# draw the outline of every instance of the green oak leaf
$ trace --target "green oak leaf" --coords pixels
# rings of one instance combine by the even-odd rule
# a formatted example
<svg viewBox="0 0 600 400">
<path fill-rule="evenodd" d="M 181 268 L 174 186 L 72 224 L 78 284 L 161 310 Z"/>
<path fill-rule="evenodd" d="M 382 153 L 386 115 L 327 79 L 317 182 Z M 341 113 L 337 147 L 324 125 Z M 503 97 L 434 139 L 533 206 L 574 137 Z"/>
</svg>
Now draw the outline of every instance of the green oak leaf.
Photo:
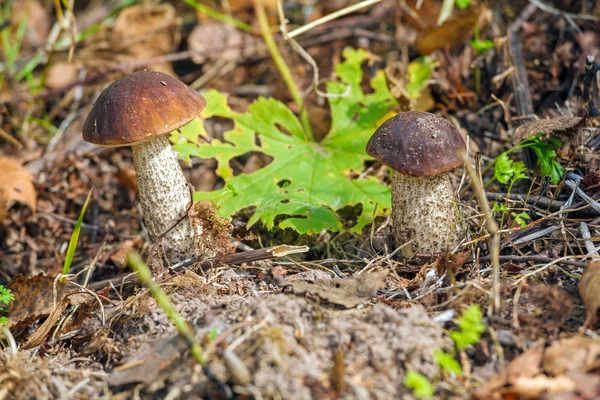
<svg viewBox="0 0 600 400">
<path fill-rule="evenodd" d="M 208 104 L 202 115 L 204 119 L 218 117 L 231 119 L 234 127 L 223 134 L 223 141 L 215 139 L 208 142 L 204 130 L 197 127 L 185 128 L 171 137 L 176 150 L 184 160 L 192 156 L 217 159 L 217 173 L 225 182 L 224 188 L 210 192 L 195 192 L 195 199 L 210 199 L 216 202 L 222 215 L 228 217 L 245 208 L 254 207 L 254 212 L 247 225 L 261 221 L 269 229 L 276 225 L 282 228 L 292 228 L 301 233 L 316 233 L 324 229 L 339 231 L 343 227 L 337 211 L 346 206 L 362 205 L 362 211 L 351 230 L 358 232 L 371 221 L 376 211 L 380 213 L 390 208 L 390 190 L 373 176 L 359 177 L 364 168 L 364 162 L 370 158 L 365 152 L 366 143 L 381 121 L 395 103 L 387 87 L 383 72 L 378 73 L 370 82 L 372 91 L 365 93 L 362 88 L 362 64 L 368 57 L 367 51 L 346 49 L 344 53 L 345 61 L 336 66 L 337 81 L 327 82 L 327 93 L 342 95 L 329 99 L 332 121 L 330 130 L 321 142 L 307 140 L 302 126 L 295 114 L 283 102 L 270 98 L 259 98 L 243 113 L 233 111 L 228 105 L 226 96 L 214 90 L 205 93 Z M 229 163 L 233 158 L 254 152 L 263 153 L 273 158 L 270 164 L 250 174 L 234 175 Z"/>
</svg>

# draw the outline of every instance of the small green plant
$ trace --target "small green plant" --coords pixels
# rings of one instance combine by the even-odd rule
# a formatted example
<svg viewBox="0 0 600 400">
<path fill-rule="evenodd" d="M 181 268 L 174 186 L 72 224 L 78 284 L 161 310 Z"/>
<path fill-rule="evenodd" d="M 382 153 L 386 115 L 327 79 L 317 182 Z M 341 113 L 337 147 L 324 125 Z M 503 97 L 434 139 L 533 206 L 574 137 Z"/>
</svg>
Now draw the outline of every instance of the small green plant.
<svg viewBox="0 0 600 400">
<path fill-rule="evenodd" d="M 409 97 L 417 100 L 421 95 L 422 90 L 428 86 L 431 74 L 436 65 L 430 56 L 423 56 L 411 62 L 408 66 L 409 82 L 406 89 L 407 89 Z"/>
<path fill-rule="evenodd" d="M 406 374 L 405 378 L 403 382 L 405 386 L 413 390 L 414 396 L 420 399 L 430 398 L 434 395 L 435 391 L 432 384 L 427 377 L 417 372 L 408 370 Z"/>
<path fill-rule="evenodd" d="M 556 184 L 561 180 L 564 175 L 565 170 L 556 159 L 557 155 L 556 150 L 561 147 L 561 143 L 558 139 L 552 138 L 545 140 L 541 140 L 542 134 L 537 134 L 522 141 L 516 146 L 504 152 L 497 157 L 493 164 L 494 168 L 494 174 L 492 179 L 486 183 L 486 187 L 493 182 L 497 181 L 502 184 L 508 184 L 508 196 L 512 191 L 513 186 L 518 180 L 528 178 L 527 173 L 527 168 L 523 162 L 516 162 L 509 158 L 509 155 L 516 150 L 527 148 L 531 148 L 537 154 L 537 162 L 542 176 L 549 177 L 551 182 Z M 514 222 L 520 226 L 525 227 L 531 218 L 526 212 L 511 212 L 507 205 L 495 202 L 492 209 L 493 212 L 500 212 L 502 216 L 501 226 L 503 226 L 505 218 L 510 214 L 513 218 Z"/>
<path fill-rule="evenodd" d="M 82 223 L 83 223 L 83 218 L 92 194 L 92 190 L 90 190 L 82 208 L 73 231 L 67 250 L 62 273 L 64 275 L 68 275 L 69 273 L 77 246 Z M 65 278 L 62 278 L 61 281 L 65 281 Z"/>
<path fill-rule="evenodd" d="M 457 320 L 459 329 L 451 332 L 449 335 L 454 342 L 458 350 L 463 350 L 477 343 L 481 339 L 481 335 L 485 330 L 486 328 L 482 320 L 482 313 L 479 305 L 474 304 L 469 306 Z"/>
<path fill-rule="evenodd" d="M 17 62 L 21 47 L 22 42 L 27 28 L 27 19 L 25 15 L 19 22 L 17 29 L 13 37 L 13 32 L 10 27 L 0 30 L 0 38 L 5 61 L 4 65 L 6 70 L 9 74 L 14 75 L 17 71 Z M 10 6 L 11 8 L 11 2 L 4 2 L 3 6 L 0 9 L 0 19 L 4 21 L 10 21 L 11 13 Z"/>
<path fill-rule="evenodd" d="M 555 184 L 559 183 L 563 176 L 565 171 L 561 164 L 557 161 L 557 155 L 556 150 L 562 146 L 561 141 L 555 138 L 550 138 L 546 140 L 542 140 L 543 132 L 525 139 L 516 146 L 502 153 L 496 160 L 494 164 L 495 172 L 494 177 L 501 183 L 507 183 L 512 176 L 518 176 L 515 180 L 526 176 L 524 175 L 525 167 L 519 163 L 509 162 L 508 155 L 517 150 L 528 148 L 532 149 L 535 153 L 537 157 L 537 162 L 542 176 L 549 177 L 551 182 Z M 509 177 L 503 180 L 497 178 L 503 176 Z"/>
<path fill-rule="evenodd" d="M 476 39 L 469 42 L 472 48 L 476 50 L 478 54 L 479 54 L 494 47 L 494 42 L 490 40 L 484 40 Z"/>
<path fill-rule="evenodd" d="M 444 371 L 453 375 L 460 376 L 462 375 L 462 368 L 460 364 L 456 359 L 454 354 L 450 354 L 443 351 L 439 349 L 436 349 L 433 354 L 435 359 L 438 364 L 442 369 Z"/>
<path fill-rule="evenodd" d="M 458 8 L 462 10 L 463 9 L 465 9 L 470 6 L 471 2 L 471 0 L 455 0 L 455 3 Z"/>
<path fill-rule="evenodd" d="M 340 81 L 327 82 L 332 121 L 328 134 L 319 142 L 311 139 L 300 120 L 285 104 L 274 99 L 260 98 L 250 105 L 245 113 L 234 112 L 228 105 L 226 96 L 212 89 L 204 94 L 208 103 L 202 118 L 220 117 L 233 120 L 234 128 L 224 133 L 224 141 L 213 139 L 209 144 L 204 129 L 200 124 L 191 124 L 172 136 L 174 148 L 182 159 L 189 160 L 190 156 L 217 159 L 217 174 L 225 180 L 224 188 L 211 192 L 196 192 L 195 199 L 209 199 L 218 204 L 221 215 L 227 217 L 244 208 L 256 207 L 248 225 L 261 221 L 269 229 L 276 225 L 282 228 L 292 228 L 301 233 L 315 233 L 324 229 L 338 231 L 344 228 L 337 213 L 342 207 L 361 205 L 362 209 L 352 230 L 357 232 L 372 220 L 376 209 L 380 211 L 390 208 L 390 189 L 373 177 L 359 175 L 368 157 L 365 152 L 366 143 L 382 119 L 396 102 L 388 90 L 383 70 L 371 80 L 372 93 L 365 93 L 361 87 L 363 77 L 362 65 L 370 55 L 364 50 L 346 49 L 343 54 L 346 59 L 334 68 Z M 263 153 L 273 158 L 270 164 L 252 173 L 234 176 L 230 164 L 231 159 L 253 152 Z"/>
<path fill-rule="evenodd" d="M 9 304 L 9 302 L 14 300 L 14 295 L 12 294 L 10 289 L 6 288 L 2 285 L 0 285 L 0 303 L 7 305 Z M 6 316 L 0 316 L 0 326 L 5 325 L 6 325 L 8 321 Z"/>
<path fill-rule="evenodd" d="M 474 304 L 469 306 L 457 320 L 459 329 L 450 332 L 449 335 L 455 344 L 455 349 L 452 353 L 447 353 L 439 349 L 434 350 L 434 358 L 443 371 L 450 374 L 458 376 L 462 376 L 462 369 L 456 358 L 456 351 L 462 351 L 478 342 L 486 328 L 482 320 L 482 313 L 479 305 Z"/>
</svg>

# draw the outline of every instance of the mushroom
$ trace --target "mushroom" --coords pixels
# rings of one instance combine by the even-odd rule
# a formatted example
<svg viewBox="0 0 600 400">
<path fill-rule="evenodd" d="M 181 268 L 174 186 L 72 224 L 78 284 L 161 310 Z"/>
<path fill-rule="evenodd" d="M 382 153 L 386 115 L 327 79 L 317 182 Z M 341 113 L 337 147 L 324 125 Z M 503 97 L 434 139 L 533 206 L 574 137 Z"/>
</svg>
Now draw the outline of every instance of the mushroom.
<svg viewBox="0 0 600 400">
<path fill-rule="evenodd" d="M 411 111 L 398 114 L 384 122 L 371 137 L 366 148 L 367 153 L 383 164 L 393 169 L 392 184 L 392 221 L 394 235 L 398 246 L 408 243 L 402 250 L 404 257 L 412 257 L 416 252 L 437 253 L 456 247 L 465 236 L 465 229 L 458 212 L 449 172 L 463 164 L 457 153 L 465 150 L 465 143 L 457 128 L 447 120 L 434 114 L 418 111 Z"/>
<path fill-rule="evenodd" d="M 166 257 L 175 262 L 197 255 L 199 241 L 203 229 L 186 214 L 192 201 L 190 189 L 170 144 L 168 133 L 185 125 L 199 115 L 206 106 L 206 100 L 198 93 L 180 81 L 166 74 L 154 71 L 141 71 L 124 76 L 112 83 L 100 94 L 83 126 L 83 139 L 96 145 L 114 147 L 131 145 L 136 173 L 141 206 L 150 238 L 153 242 L 161 238 Z"/>
</svg>

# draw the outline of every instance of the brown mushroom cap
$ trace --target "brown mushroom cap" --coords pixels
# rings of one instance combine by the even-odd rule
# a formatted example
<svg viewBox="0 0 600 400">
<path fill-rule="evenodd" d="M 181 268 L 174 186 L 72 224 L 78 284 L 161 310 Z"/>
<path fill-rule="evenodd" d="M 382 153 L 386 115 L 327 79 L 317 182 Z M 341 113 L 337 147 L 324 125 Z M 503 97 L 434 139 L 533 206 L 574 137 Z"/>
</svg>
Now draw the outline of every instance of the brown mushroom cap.
<svg viewBox="0 0 600 400">
<path fill-rule="evenodd" d="M 398 114 L 384 122 L 376 131 L 370 139 L 366 148 L 367 153 L 382 163 L 403 174 L 414 176 L 427 176 L 439 174 L 450 171 L 463 164 L 457 153 L 466 148 L 465 143 L 457 128 L 447 120 L 434 114 L 418 111 L 411 111 Z"/>
<path fill-rule="evenodd" d="M 144 141 L 168 133 L 185 125 L 200 114 L 207 104 L 204 97 L 180 81 L 164 73 L 153 71 L 140 71 L 121 77 L 110 85 L 100 94 L 83 126 L 83 140 L 102 146 L 125 146 Z"/>
</svg>

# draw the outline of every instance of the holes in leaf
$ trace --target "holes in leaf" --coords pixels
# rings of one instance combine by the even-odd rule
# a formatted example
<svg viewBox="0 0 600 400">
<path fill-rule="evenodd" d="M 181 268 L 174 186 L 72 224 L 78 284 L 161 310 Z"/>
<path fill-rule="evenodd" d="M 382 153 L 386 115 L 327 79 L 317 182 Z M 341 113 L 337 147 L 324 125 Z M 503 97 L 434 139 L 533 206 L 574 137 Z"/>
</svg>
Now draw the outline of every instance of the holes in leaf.
<svg viewBox="0 0 600 400">
<path fill-rule="evenodd" d="M 273 157 L 263 153 L 259 152 L 249 152 L 242 155 L 229 160 L 229 166 L 234 170 L 234 174 L 237 175 L 240 173 L 251 174 L 258 170 L 267 166 L 273 161 Z"/>
<path fill-rule="evenodd" d="M 280 130 L 283 133 L 288 136 L 293 136 L 289 130 L 288 130 L 280 124 L 279 123 L 275 123 L 275 125 L 279 131 Z"/>
<path fill-rule="evenodd" d="M 282 180 L 277 183 L 278 187 L 283 188 L 285 188 L 291 184 L 291 181 L 287 179 L 283 179 L 285 180 Z"/>
</svg>

